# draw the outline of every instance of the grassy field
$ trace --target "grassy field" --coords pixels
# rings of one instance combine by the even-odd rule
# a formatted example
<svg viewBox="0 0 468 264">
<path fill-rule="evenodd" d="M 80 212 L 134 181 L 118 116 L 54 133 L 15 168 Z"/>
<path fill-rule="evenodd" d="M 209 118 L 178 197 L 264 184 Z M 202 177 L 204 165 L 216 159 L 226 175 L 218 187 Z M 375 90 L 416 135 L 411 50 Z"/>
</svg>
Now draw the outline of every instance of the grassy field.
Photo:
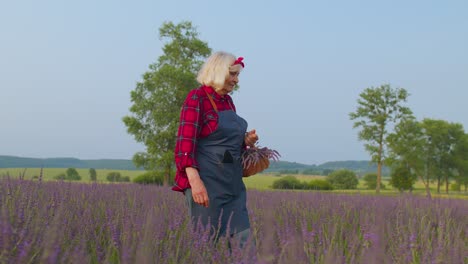
<svg viewBox="0 0 468 264">
<path fill-rule="evenodd" d="M 244 179 L 244 183 L 248 189 L 265 190 L 271 190 L 272 188 L 273 182 L 288 175 L 264 174 L 259 174 Z M 17 168 L 2 168 L 0 171 L 0 176 L 7 174 L 15 178 L 24 174 L 24 179 L 33 179 L 33 177 L 40 175 L 40 168 L 31 168 L 27 169 Z M 96 169 L 98 182 L 107 183 L 106 177 L 109 172 L 119 172 L 123 176 L 129 176 L 131 180 L 145 171 L 133 170 L 116 170 Z M 449 191 L 449 194 L 444 194 L 445 186 L 441 189 L 441 193 L 437 195 L 435 182 L 430 185 L 431 193 L 434 197 L 457 198 L 468 199 L 468 192 L 461 192 Z M 375 194 L 375 190 L 367 190 L 363 180 L 360 179 L 357 190 L 335 190 L 330 192 L 336 193 L 357 194 Z M 48 181 L 53 180 L 56 175 L 67 172 L 65 168 L 43 168 L 43 180 Z M 386 188 L 381 190 L 381 195 L 396 195 L 400 193 L 391 187 L 386 179 L 382 180 Z M 325 176 L 299 175 L 292 175 L 301 181 L 309 181 L 313 179 L 325 179 Z M 89 169 L 76 169 L 82 178 L 81 182 L 90 182 L 89 173 Z M 421 195 L 425 195 L 425 189 L 423 183 L 418 181 L 414 187 L 413 193 Z"/>
<path fill-rule="evenodd" d="M 247 188 L 254 189 L 263 190 L 268 189 L 272 189 L 273 182 L 284 177 L 288 175 L 263 174 L 258 174 L 253 176 L 245 178 L 244 177 L 244 182 Z M 294 178 L 295 177 L 301 181 L 309 181 L 313 179 L 325 179 L 325 176 L 302 175 L 301 175 L 294 175 Z"/>
<path fill-rule="evenodd" d="M 247 188 L 251 189 L 264 190 L 271 190 L 272 188 L 273 182 L 288 175 L 283 175 L 279 176 L 271 174 L 259 174 L 247 178 L 243 178 Z M 445 194 L 445 186 L 442 188 L 441 186 L 441 193 L 437 195 L 436 185 L 434 183 L 430 185 L 431 194 L 433 197 L 456 198 L 468 199 L 468 192 L 457 192 L 449 190 L 449 194 Z M 365 183 L 363 180 L 359 180 L 358 188 L 355 190 L 339 190 L 327 191 L 334 193 L 359 194 L 375 194 L 375 190 L 370 190 L 366 189 Z M 396 195 L 400 193 L 399 191 L 391 187 L 388 180 L 384 179 L 382 182 L 386 188 L 381 190 L 381 195 Z M 418 180 L 414 186 L 413 194 L 424 195 L 426 194 L 425 188 L 423 183 Z M 322 176 L 302 175 L 292 175 L 301 181 L 310 181 L 314 179 L 326 179 L 326 176 Z"/>
<path fill-rule="evenodd" d="M 17 177 L 24 174 L 24 179 L 33 179 L 33 177 L 40 175 L 41 168 L 30 168 L 26 169 L 20 168 L 0 168 L 0 175 L 5 175 L 7 174 L 12 177 Z M 109 172 L 120 172 L 121 176 L 128 176 L 132 179 L 137 176 L 144 173 L 144 171 L 134 170 L 116 170 L 100 169 L 96 169 L 97 177 L 98 182 L 107 182 L 106 177 Z M 54 177 L 62 173 L 65 173 L 67 169 L 65 168 L 43 168 L 43 180 L 54 180 Z M 76 169 L 80 176 L 81 176 L 82 182 L 90 182 L 89 169 Z"/>
</svg>

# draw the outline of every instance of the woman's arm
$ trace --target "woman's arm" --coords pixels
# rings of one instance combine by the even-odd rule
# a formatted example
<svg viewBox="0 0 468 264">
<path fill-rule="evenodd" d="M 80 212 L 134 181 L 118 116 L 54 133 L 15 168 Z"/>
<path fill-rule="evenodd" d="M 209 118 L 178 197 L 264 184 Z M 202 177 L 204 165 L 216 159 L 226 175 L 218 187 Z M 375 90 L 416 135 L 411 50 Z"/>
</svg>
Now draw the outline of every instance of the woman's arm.
<svg viewBox="0 0 468 264">
<path fill-rule="evenodd" d="M 197 94 L 197 90 L 192 90 L 187 96 L 182 107 L 180 117 L 180 121 L 177 135 L 177 139 L 175 151 L 175 159 L 177 170 L 179 177 L 187 178 L 183 181 L 188 182 L 188 186 L 181 186 L 193 189 L 192 191 L 193 200 L 197 203 L 206 207 L 208 207 L 209 203 L 208 195 L 204 184 L 199 175 L 198 168 L 198 164 L 195 158 L 196 144 L 200 134 L 203 122 L 202 117 L 202 105 L 200 102 L 199 94 Z"/>
<path fill-rule="evenodd" d="M 187 167 L 185 170 L 191 186 L 193 199 L 196 203 L 201 205 L 205 207 L 209 207 L 209 199 L 208 194 L 203 182 L 200 177 L 197 169 L 191 167 Z"/>
</svg>

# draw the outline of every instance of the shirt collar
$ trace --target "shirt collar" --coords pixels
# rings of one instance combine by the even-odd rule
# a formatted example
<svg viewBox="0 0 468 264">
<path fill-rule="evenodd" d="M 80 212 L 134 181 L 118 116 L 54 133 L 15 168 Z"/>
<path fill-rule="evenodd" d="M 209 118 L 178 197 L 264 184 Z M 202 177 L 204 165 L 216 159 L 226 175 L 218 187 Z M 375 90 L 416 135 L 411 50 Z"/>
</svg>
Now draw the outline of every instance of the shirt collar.
<svg viewBox="0 0 468 264">
<path fill-rule="evenodd" d="M 225 98 L 225 96 L 222 96 L 217 93 L 214 89 L 213 87 L 204 85 L 203 88 L 209 94 L 214 98 L 218 100 L 223 99 L 221 98 Z"/>
</svg>

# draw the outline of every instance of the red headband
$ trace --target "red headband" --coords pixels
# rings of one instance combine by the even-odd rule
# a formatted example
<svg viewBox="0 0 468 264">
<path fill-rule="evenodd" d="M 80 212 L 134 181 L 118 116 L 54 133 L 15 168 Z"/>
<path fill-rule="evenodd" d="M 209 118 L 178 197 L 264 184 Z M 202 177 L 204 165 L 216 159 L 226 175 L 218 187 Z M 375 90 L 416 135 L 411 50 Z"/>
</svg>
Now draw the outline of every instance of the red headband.
<svg viewBox="0 0 468 264">
<path fill-rule="evenodd" d="M 240 64 L 244 69 L 245 67 L 245 66 L 243 62 L 242 62 L 244 58 L 243 57 L 239 57 L 234 61 L 233 65 Z"/>
</svg>

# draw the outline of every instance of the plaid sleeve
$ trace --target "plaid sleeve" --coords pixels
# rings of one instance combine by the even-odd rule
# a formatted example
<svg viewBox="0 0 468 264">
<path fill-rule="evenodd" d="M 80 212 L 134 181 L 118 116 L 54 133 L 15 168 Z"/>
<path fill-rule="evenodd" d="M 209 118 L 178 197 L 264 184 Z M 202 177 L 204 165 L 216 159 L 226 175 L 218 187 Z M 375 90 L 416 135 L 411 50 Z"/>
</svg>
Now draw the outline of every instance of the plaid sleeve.
<svg viewBox="0 0 468 264">
<path fill-rule="evenodd" d="M 201 107 L 199 97 L 196 90 L 192 90 L 188 95 L 182 107 L 180 117 L 180 121 L 177 135 L 177 139 L 175 151 L 175 161 L 178 172 L 179 172 L 185 175 L 185 167 L 193 167 L 198 168 L 198 165 L 195 159 L 196 143 L 200 133 L 202 124 Z"/>
<path fill-rule="evenodd" d="M 211 93 L 219 111 L 231 110 L 236 111 L 231 97 L 227 95 L 226 100 L 221 100 L 211 87 L 201 87 L 201 89 L 192 90 L 187 96 L 183 104 L 180 115 L 180 121 L 177 136 L 176 146 L 174 151 L 176 167 L 175 184 L 171 189 L 177 191 L 182 191 L 190 187 L 185 170 L 186 167 L 190 167 L 199 168 L 195 158 L 197 139 L 202 138 L 207 136 L 217 129 L 218 123 L 218 116 L 211 105 L 210 100 L 203 100 L 206 98 L 205 91 Z"/>
</svg>

